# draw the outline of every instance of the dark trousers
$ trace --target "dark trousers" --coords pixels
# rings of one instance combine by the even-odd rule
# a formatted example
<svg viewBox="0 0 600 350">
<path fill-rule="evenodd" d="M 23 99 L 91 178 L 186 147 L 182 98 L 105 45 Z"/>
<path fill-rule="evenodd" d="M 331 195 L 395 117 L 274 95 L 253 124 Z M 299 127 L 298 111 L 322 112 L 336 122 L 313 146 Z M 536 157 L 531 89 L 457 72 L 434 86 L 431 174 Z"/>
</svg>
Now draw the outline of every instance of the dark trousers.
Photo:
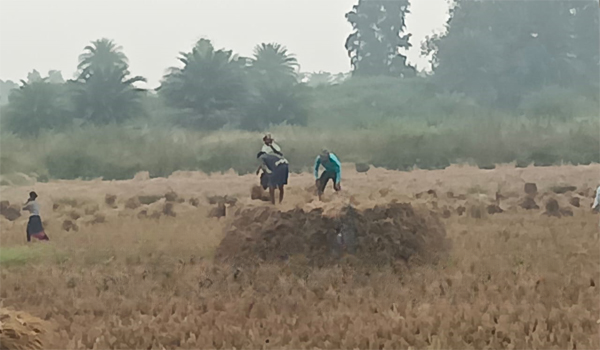
<svg viewBox="0 0 600 350">
<path fill-rule="evenodd" d="M 318 189 L 321 193 L 324 192 L 325 188 L 330 180 L 335 184 L 336 176 L 336 172 L 324 171 L 321 175 L 319 179 L 319 185 Z"/>
</svg>

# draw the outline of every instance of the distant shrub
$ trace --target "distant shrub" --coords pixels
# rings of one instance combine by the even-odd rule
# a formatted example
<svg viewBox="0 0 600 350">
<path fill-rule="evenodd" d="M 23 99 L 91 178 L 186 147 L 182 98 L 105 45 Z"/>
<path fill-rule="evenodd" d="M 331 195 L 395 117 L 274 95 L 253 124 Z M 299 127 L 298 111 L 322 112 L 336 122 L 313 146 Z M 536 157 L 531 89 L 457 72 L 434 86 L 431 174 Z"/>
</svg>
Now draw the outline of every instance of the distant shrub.
<svg viewBox="0 0 600 350">
<path fill-rule="evenodd" d="M 539 91 L 529 94 L 523 98 L 520 107 L 521 112 L 529 117 L 542 118 L 550 118 L 560 120 L 567 120 L 583 116 L 589 117 L 594 115 L 598 115 L 599 106 L 597 101 L 584 97 L 576 92 L 575 90 L 562 88 L 557 86 L 548 86 Z"/>
</svg>

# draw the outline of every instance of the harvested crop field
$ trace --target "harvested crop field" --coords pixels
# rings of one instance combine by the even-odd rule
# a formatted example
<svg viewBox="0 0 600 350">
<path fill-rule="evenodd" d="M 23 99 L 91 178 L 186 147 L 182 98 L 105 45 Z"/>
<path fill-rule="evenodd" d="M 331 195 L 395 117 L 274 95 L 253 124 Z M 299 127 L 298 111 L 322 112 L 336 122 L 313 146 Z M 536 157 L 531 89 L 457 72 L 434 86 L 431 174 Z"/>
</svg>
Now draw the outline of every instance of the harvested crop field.
<svg viewBox="0 0 600 350">
<path fill-rule="evenodd" d="M 37 320 L 39 338 L 33 346 L 47 348 L 188 349 L 209 348 L 296 349 L 300 348 L 445 349 L 600 349 L 600 261 L 598 216 L 589 210 L 600 178 L 600 165 L 585 166 L 527 167 L 500 166 L 490 171 L 466 166 L 452 166 L 444 170 L 401 172 L 372 168 L 366 173 L 357 173 L 353 165 L 344 168 L 343 191 L 335 195 L 328 187 L 322 202 L 316 201 L 311 174 L 292 174 L 283 204 L 274 208 L 265 202 L 251 199 L 251 189 L 259 179 L 250 175 L 179 172 L 167 178 L 149 179 L 144 173 L 125 181 L 56 181 L 21 187 L 1 186 L 2 211 L 1 222 L 0 337 L 2 348 L 8 348 L 5 317 L 24 314 Z M 32 188 L 38 193 L 49 242 L 25 243 L 26 213 L 15 213 L 15 204 L 21 205 Z"/>
</svg>

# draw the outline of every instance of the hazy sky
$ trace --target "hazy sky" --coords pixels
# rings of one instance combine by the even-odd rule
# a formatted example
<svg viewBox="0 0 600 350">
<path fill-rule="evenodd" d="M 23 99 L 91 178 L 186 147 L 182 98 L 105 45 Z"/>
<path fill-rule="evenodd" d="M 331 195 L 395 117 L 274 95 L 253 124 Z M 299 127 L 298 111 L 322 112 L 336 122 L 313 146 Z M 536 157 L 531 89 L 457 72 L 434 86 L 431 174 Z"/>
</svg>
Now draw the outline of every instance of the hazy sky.
<svg viewBox="0 0 600 350">
<path fill-rule="evenodd" d="M 250 55 L 254 46 L 262 42 L 279 42 L 297 55 L 302 71 L 327 71 L 335 73 L 348 71 L 351 67 L 343 43 L 352 29 L 344 16 L 358 0 L 127 0 L 0 0 L 0 79 L 23 80 L 32 69 L 37 69 L 44 77 L 50 69 L 61 70 L 65 79 L 72 77 L 76 68 L 78 56 L 90 41 L 103 37 L 112 39 L 122 46 L 129 59 L 131 73 L 147 77 L 149 87 L 156 87 L 167 68 L 177 64 L 176 57 L 179 51 L 188 51 L 199 37 L 211 39 L 216 47 L 230 49 L 241 55 Z M 419 58 L 420 42 L 434 31 L 441 31 L 447 16 L 447 0 L 412 0 L 411 14 L 407 21 L 409 31 L 413 33 L 410 61 L 422 68 L 427 66 L 426 60 Z"/>
</svg>

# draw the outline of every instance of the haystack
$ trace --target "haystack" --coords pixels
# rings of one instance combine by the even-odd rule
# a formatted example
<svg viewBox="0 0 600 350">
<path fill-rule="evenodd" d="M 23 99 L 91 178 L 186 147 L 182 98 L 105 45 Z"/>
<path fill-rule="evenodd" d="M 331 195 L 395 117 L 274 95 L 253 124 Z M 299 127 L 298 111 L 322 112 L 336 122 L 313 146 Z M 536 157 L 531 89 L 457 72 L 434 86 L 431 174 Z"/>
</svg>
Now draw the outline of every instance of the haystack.
<svg viewBox="0 0 600 350">
<path fill-rule="evenodd" d="M 8 310 L 4 308 L 0 308 L 0 350 L 16 350 L 45 349 L 51 347 L 48 343 L 50 332 L 49 324 L 45 321 L 24 312 Z"/>
<path fill-rule="evenodd" d="M 283 212 L 271 207 L 259 207 L 237 211 L 236 217 L 217 250 L 216 261 L 241 265 L 251 265 L 266 262 L 276 262 L 287 256 L 302 255 L 310 265 L 319 266 L 334 264 L 346 253 L 353 255 L 364 265 L 393 265 L 399 262 L 414 263 L 435 263 L 449 248 L 445 230 L 435 215 L 424 209 L 415 209 L 409 204 L 394 203 L 361 211 L 349 206 L 333 217 L 323 215 L 322 209 L 317 209 L 307 212 L 301 209 Z"/>
<path fill-rule="evenodd" d="M 14 221 L 18 219 L 21 215 L 20 211 L 20 207 L 17 205 L 11 205 L 9 201 L 1 201 L 0 204 L 0 215 L 4 216 L 7 220 L 12 221 Z"/>
<path fill-rule="evenodd" d="M 369 171 L 370 169 L 370 165 L 366 163 L 356 163 L 355 166 L 356 171 L 360 173 L 365 173 Z"/>
<path fill-rule="evenodd" d="M 226 215 L 227 210 L 226 209 L 225 203 L 218 203 L 216 207 L 212 208 L 208 215 L 210 217 L 217 217 L 215 218 L 225 217 Z"/>
</svg>

